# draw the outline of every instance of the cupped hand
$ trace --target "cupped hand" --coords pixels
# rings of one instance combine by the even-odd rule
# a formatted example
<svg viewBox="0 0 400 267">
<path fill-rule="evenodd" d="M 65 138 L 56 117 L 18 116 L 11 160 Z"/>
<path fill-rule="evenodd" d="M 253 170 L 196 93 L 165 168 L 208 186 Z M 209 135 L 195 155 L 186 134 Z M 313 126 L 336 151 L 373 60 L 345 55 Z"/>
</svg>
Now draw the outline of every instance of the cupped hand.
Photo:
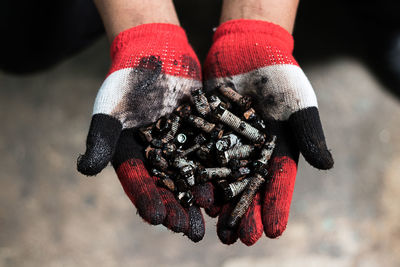
<svg viewBox="0 0 400 267">
<path fill-rule="evenodd" d="M 227 226 L 229 216 L 236 203 L 232 203 L 221 205 L 216 204 L 206 210 L 209 215 L 218 216 L 217 233 L 221 241 L 226 244 L 233 244 L 238 238 L 247 245 L 252 245 L 260 238 L 263 232 L 270 238 L 275 238 L 281 235 L 285 229 L 288 221 L 290 206 L 296 178 L 298 158 L 300 151 L 308 163 L 319 169 L 325 170 L 333 167 L 333 159 L 327 147 L 319 115 L 316 96 L 309 81 L 292 55 L 293 45 L 293 38 L 288 32 L 279 26 L 265 21 L 245 20 L 231 20 L 218 27 L 214 35 L 213 44 L 209 52 L 204 65 L 205 86 L 207 90 L 213 90 L 219 86 L 226 85 L 231 87 L 241 94 L 253 96 L 255 108 L 265 122 L 265 131 L 270 135 L 277 135 L 276 149 L 269 163 L 269 174 L 264 185 L 254 199 L 250 207 L 237 228 L 232 229 Z"/>
<path fill-rule="evenodd" d="M 86 152 L 78 158 L 77 170 L 86 175 L 96 175 L 111 162 L 126 193 L 136 207 L 140 216 L 149 223 L 154 225 L 162 224 L 175 232 L 182 232 L 195 242 L 202 239 L 204 235 L 204 220 L 198 204 L 208 205 L 212 200 L 204 198 L 209 196 L 201 193 L 205 186 L 194 189 L 197 204 L 187 208 L 182 207 L 175 198 L 173 193 L 162 187 L 158 186 L 157 178 L 150 175 L 143 162 L 144 144 L 136 138 L 137 129 L 155 121 L 160 117 L 170 113 L 184 98 L 189 97 L 192 90 L 201 87 L 201 76 L 199 62 L 193 50 L 189 44 L 184 30 L 177 25 L 153 23 L 141 25 L 122 32 L 114 40 L 111 47 L 111 54 L 112 62 L 110 70 L 97 95 L 94 106 L 92 118 L 86 144 Z"/>
</svg>

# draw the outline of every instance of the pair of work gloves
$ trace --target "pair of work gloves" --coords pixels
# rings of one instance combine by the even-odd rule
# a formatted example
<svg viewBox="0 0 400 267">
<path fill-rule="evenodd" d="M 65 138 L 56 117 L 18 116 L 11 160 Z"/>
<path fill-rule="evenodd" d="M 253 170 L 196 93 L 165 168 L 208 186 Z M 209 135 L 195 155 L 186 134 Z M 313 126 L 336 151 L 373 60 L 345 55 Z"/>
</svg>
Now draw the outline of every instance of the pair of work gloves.
<svg viewBox="0 0 400 267">
<path fill-rule="evenodd" d="M 140 216 L 151 225 L 162 224 L 173 231 L 183 233 L 196 242 L 203 238 L 205 231 L 204 219 L 200 207 L 213 217 L 218 216 L 217 235 L 224 244 L 233 244 L 238 238 L 247 245 L 253 245 L 264 233 L 271 238 L 279 237 L 286 228 L 295 181 L 299 152 L 313 166 L 319 169 L 330 169 L 333 165 L 333 159 L 327 148 L 319 116 L 316 97 L 310 83 L 292 55 L 293 38 L 286 30 L 272 23 L 252 20 L 233 20 L 221 24 L 214 33 L 213 42 L 202 71 L 198 59 L 188 41 L 184 30 L 179 26 L 167 24 L 145 24 L 121 32 L 112 43 L 111 50 L 112 66 L 97 95 L 86 145 L 86 152 L 78 158 L 78 170 L 85 175 L 96 175 L 111 162 L 126 193 L 136 207 Z M 136 137 L 136 130 L 155 121 L 161 116 L 171 113 L 182 100 L 190 97 L 191 91 L 204 86 L 205 91 L 211 91 L 225 83 L 242 94 L 252 95 L 256 102 L 255 106 L 265 121 L 267 134 L 277 135 L 277 145 L 269 164 L 269 180 L 256 195 L 250 207 L 235 230 L 227 226 L 227 218 L 236 203 L 217 203 L 212 183 L 194 186 L 193 193 L 196 203 L 189 208 L 181 206 L 170 191 L 158 185 L 157 177 L 150 175 L 143 162 L 144 146 Z"/>
</svg>

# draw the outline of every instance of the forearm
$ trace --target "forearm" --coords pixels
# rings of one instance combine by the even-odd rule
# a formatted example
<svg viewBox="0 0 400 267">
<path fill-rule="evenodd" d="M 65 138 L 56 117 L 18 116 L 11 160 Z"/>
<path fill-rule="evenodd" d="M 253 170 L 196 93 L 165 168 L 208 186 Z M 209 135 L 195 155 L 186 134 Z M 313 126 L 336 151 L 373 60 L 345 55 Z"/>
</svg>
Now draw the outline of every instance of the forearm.
<svg viewBox="0 0 400 267">
<path fill-rule="evenodd" d="M 140 0 L 94 0 L 96 6 L 99 11 L 105 27 L 106 32 L 110 42 L 121 32 L 135 26 L 147 23 L 167 23 L 179 25 L 179 22 L 172 0 L 150 0 L 146 1 Z"/>
<path fill-rule="evenodd" d="M 245 0 L 247 1 L 239 0 L 224 0 L 223 3 L 222 12 L 220 22 L 222 23 L 229 20 L 238 19 L 246 19 L 263 20 L 271 22 L 279 25 L 284 28 L 292 34 L 293 29 L 299 0 Z"/>
</svg>

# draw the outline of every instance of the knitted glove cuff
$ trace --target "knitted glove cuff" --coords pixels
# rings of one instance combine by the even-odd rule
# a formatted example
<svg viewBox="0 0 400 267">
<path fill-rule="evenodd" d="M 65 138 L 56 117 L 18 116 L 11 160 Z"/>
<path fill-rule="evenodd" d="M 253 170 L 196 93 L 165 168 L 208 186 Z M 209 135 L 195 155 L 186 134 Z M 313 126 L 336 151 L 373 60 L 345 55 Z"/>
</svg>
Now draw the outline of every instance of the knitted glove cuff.
<svg viewBox="0 0 400 267">
<path fill-rule="evenodd" d="M 236 38 L 241 35 L 251 36 L 263 39 L 267 39 L 273 45 L 282 50 L 286 50 L 290 53 L 292 53 L 294 45 L 294 41 L 292 35 L 286 30 L 280 26 L 276 24 L 270 22 L 258 20 L 253 20 L 239 19 L 237 20 L 231 20 L 224 23 L 219 26 L 214 34 L 213 39 L 214 42 L 223 37 L 231 36 L 236 35 L 235 39 Z"/>
<path fill-rule="evenodd" d="M 115 54 L 123 48 L 131 46 L 133 41 L 140 39 L 148 41 L 156 42 L 162 44 L 169 41 L 180 42 L 188 44 L 188 40 L 185 32 L 183 28 L 177 25 L 164 23 L 149 23 L 147 24 L 143 24 L 123 31 L 116 36 L 111 45 L 111 58 L 114 59 Z"/>
</svg>

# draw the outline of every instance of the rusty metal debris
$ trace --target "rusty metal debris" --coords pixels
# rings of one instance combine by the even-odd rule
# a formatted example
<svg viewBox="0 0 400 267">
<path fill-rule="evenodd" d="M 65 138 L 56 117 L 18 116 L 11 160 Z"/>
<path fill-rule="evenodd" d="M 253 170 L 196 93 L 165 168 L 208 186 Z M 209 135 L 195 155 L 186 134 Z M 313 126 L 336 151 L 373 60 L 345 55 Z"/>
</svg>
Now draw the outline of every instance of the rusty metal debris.
<svg viewBox="0 0 400 267">
<path fill-rule="evenodd" d="M 194 203 L 194 197 L 191 191 L 195 185 L 206 183 L 213 183 L 222 199 L 227 202 L 239 199 L 228 221 L 228 227 L 236 227 L 242 217 L 248 209 L 260 187 L 268 178 L 268 163 L 274 151 L 276 140 L 276 136 L 266 136 L 265 131 L 265 124 L 251 105 L 252 101 L 251 97 L 237 93 L 231 86 L 221 86 L 215 91 L 220 94 L 206 95 L 201 88 L 192 91 L 192 103 L 183 103 L 170 114 L 160 118 L 153 124 L 139 129 L 143 141 L 149 143 L 145 151 L 146 163 L 151 166 L 151 174 L 156 177 L 157 185 L 174 193 L 177 199 L 183 206 L 188 207 Z"/>
</svg>

